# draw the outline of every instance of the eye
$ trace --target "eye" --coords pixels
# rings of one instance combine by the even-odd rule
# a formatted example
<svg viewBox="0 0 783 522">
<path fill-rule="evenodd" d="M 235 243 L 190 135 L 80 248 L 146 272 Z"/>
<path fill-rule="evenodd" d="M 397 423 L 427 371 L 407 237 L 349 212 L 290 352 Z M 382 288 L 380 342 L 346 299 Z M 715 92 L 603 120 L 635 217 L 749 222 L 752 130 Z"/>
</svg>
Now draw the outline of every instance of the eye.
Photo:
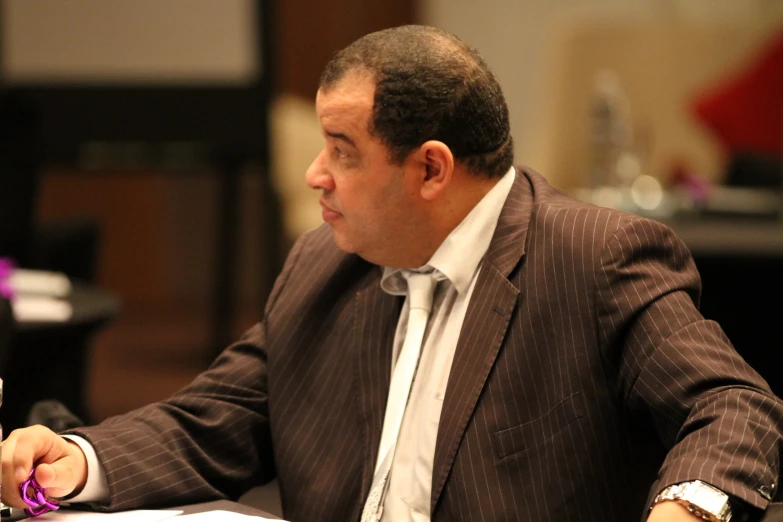
<svg viewBox="0 0 783 522">
<path fill-rule="evenodd" d="M 341 148 L 337 146 L 336 145 L 333 149 L 334 153 L 337 158 L 343 159 L 347 157 L 347 153 Z"/>
</svg>

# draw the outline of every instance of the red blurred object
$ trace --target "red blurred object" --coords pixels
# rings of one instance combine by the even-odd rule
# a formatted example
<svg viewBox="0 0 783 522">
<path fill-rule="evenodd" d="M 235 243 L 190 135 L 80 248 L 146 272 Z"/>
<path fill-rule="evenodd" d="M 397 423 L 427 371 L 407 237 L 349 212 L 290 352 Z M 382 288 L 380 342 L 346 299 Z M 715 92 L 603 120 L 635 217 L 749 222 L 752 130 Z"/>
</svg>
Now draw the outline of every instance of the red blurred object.
<svg viewBox="0 0 783 522">
<path fill-rule="evenodd" d="M 696 98 L 693 108 L 698 118 L 715 133 L 728 153 L 733 154 L 742 151 L 748 151 L 766 155 L 779 155 L 783 150 L 783 31 L 781 29 L 744 70 L 702 93 Z"/>
</svg>

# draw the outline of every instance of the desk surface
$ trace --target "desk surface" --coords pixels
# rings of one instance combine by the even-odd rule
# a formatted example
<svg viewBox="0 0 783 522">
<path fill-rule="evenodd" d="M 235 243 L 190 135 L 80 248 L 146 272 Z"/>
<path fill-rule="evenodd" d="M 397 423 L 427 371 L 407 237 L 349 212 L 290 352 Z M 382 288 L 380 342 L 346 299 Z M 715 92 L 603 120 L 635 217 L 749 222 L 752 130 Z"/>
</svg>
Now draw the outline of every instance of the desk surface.
<svg viewBox="0 0 783 522">
<path fill-rule="evenodd" d="M 217 510 L 230 511 L 247 515 L 264 517 L 272 519 L 280 519 L 278 517 L 255 508 L 239 503 L 226 500 L 215 501 L 191 505 L 176 508 L 183 510 L 183 514 L 191 514 Z"/>
<path fill-rule="evenodd" d="M 259 516 L 272 519 L 280 519 L 275 516 L 255 508 L 235 502 L 224 500 L 184 506 L 177 508 L 183 510 L 183 514 L 191 514 L 219 510 L 229 511 L 254 516 Z M 783 522 L 783 503 L 777 502 L 771 504 L 764 516 L 760 522 Z"/>
<path fill-rule="evenodd" d="M 207 511 L 220 510 L 230 511 L 253 516 L 259 516 L 274 519 L 279 519 L 278 517 L 269 514 L 255 508 L 234 502 L 224 500 L 192 505 L 179 508 L 183 510 L 184 514 L 198 513 Z M 771 504 L 764 516 L 760 522 L 783 522 L 783 503 L 776 502 Z"/>
<path fill-rule="evenodd" d="M 183 510 L 185 514 L 199 513 L 207 511 L 220 510 L 231 511 L 253 516 L 260 516 L 273 519 L 280 519 L 275 516 L 258 509 L 234 502 L 223 500 L 192 505 L 179 508 Z M 769 508 L 760 522 L 783 522 L 783 502 L 775 502 L 770 504 Z"/>
<path fill-rule="evenodd" d="M 251 516 L 258 516 L 273 519 L 280 519 L 275 516 L 258 509 L 242 504 L 225 500 L 221 500 L 178 507 L 169 509 L 183 510 L 183 514 L 193 514 L 211 511 L 229 511 Z M 25 520 L 29 520 L 21 509 L 18 510 L 14 509 L 11 516 L 3 515 L 3 522 L 8 522 Z M 176 521 L 176 518 L 171 519 Z"/>
</svg>

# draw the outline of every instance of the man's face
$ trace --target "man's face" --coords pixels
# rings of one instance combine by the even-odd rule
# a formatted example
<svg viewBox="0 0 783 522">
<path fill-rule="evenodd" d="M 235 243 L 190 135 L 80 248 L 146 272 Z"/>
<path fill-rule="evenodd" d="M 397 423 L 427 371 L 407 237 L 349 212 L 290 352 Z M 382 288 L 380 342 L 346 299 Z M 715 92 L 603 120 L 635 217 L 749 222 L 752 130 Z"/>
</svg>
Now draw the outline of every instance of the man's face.
<svg viewBox="0 0 783 522">
<path fill-rule="evenodd" d="M 388 149 L 376 138 L 369 134 L 369 124 L 372 113 L 375 84 L 372 79 L 360 74 L 349 74 L 336 85 L 325 91 L 319 90 L 316 99 L 316 110 L 326 145 L 310 166 L 306 175 L 307 183 L 311 188 L 322 191 L 321 203 L 323 219 L 331 226 L 337 245 L 344 251 L 358 254 L 372 263 L 389 266 L 399 266 L 406 263 L 407 255 L 416 243 L 414 235 L 422 233 L 414 226 L 420 213 L 416 204 L 416 191 L 412 176 L 406 176 L 406 165 L 391 165 L 388 160 Z"/>
</svg>

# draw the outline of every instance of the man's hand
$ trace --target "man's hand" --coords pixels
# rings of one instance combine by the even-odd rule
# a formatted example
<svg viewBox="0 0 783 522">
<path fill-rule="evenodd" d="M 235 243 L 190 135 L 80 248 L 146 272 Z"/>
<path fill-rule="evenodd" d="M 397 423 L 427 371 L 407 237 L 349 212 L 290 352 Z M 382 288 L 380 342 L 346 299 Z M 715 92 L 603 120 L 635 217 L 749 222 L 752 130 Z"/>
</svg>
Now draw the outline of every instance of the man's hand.
<svg viewBox="0 0 783 522">
<path fill-rule="evenodd" d="M 685 507 L 674 501 L 664 501 L 657 504 L 652 510 L 646 522 L 692 522 L 696 520 L 704 520 L 693 514 Z"/>
<path fill-rule="evenodd" d="M 28 507 L 21 498 L 18 486 L 27 479 L 31 469 L 36 466 L 35 478 L 41 486 L 47 489 L 47 495 L 53 497 L 62 497 L 83 488 L 87 478 L 87 461 L 79 446 L 66 440 L 43 426 L 34 426 L 13 431 L 2 444 L 2 501 L 9 506 L 19 508 Z"/>
</svg>

